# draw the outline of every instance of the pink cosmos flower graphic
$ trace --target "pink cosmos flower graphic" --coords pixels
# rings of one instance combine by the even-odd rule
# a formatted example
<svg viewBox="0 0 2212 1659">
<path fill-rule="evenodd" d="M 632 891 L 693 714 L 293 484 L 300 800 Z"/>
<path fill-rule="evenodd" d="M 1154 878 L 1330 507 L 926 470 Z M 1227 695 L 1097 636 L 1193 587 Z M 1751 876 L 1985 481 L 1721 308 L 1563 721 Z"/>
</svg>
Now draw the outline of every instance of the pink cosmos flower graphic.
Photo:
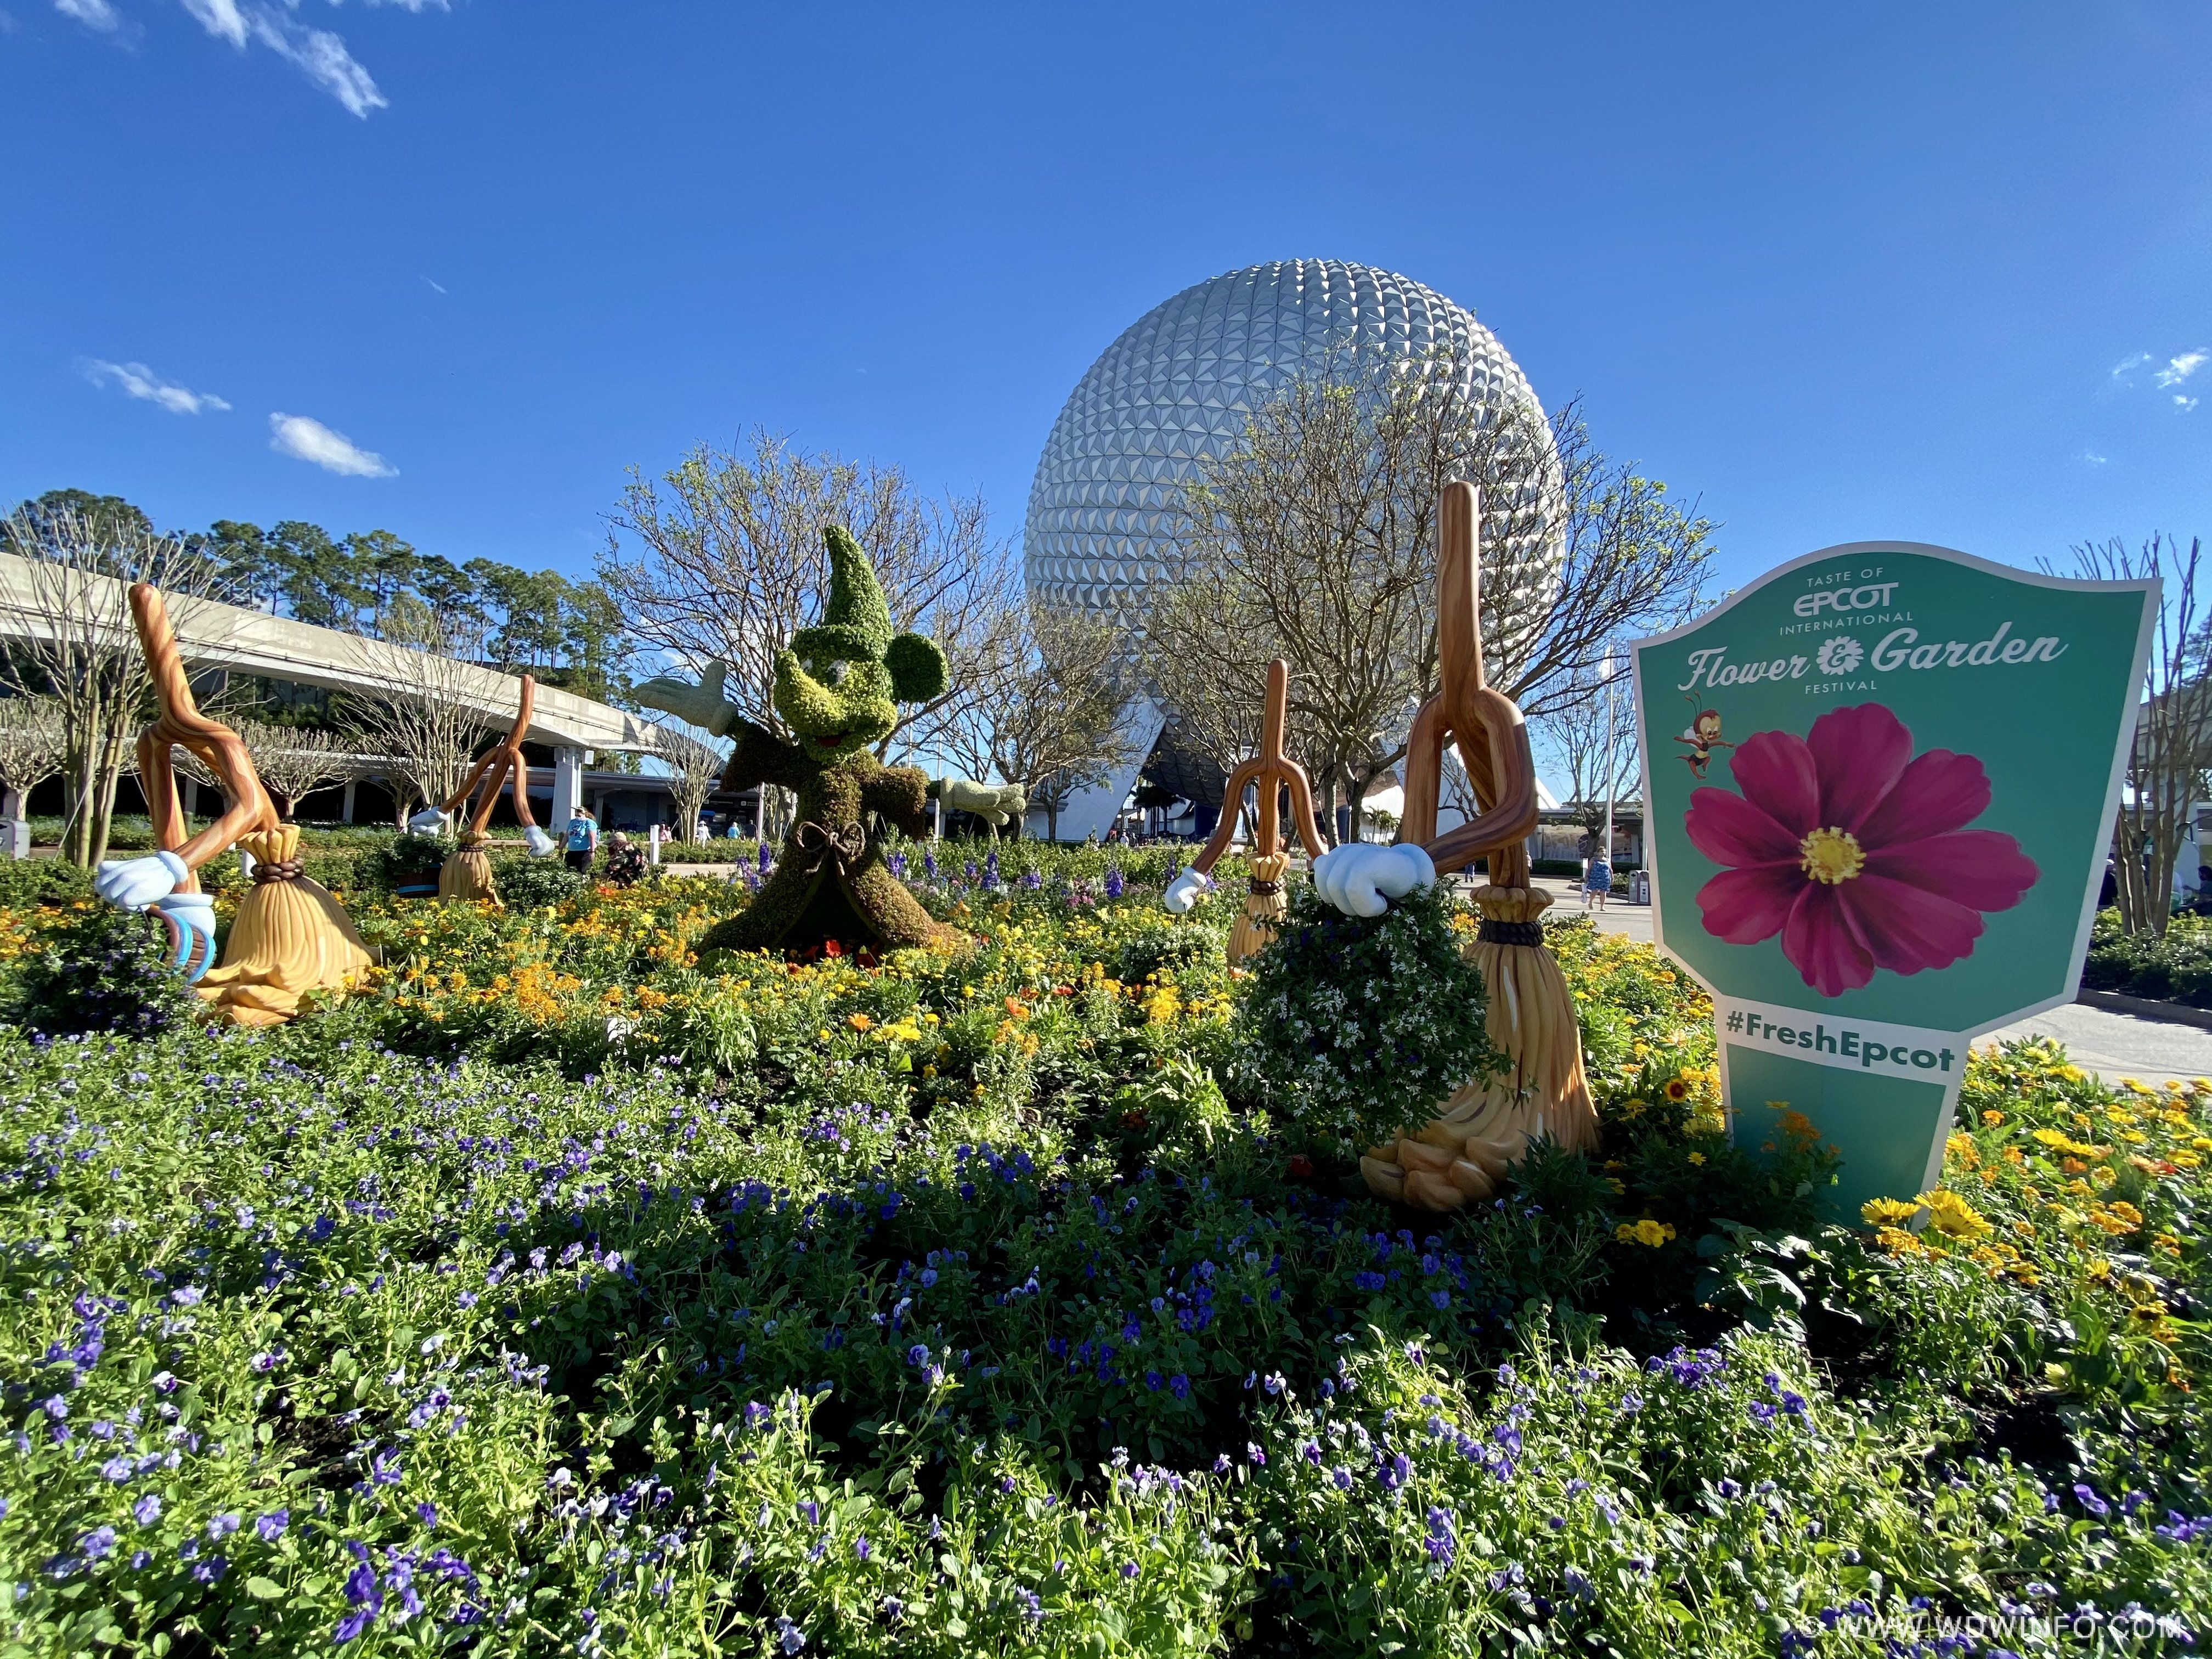
<svg viewBox="0 0 2212 1659">
<path fill-rule="evenodd" d="M 1992 790 L 1978 759 L 1939 748 L 1913 757 L 1911 732 L 1887 707 L 1869 702 L 1821 714 L 1805 738 L 1775 730 L 1746 738 L 1730 763 L 1741 794 L 1711 786 L 1693 791 L 1685 825 L 1692 844 L 1725 869 L 1696 895 L 1706 931 L 1731 944 L 1753 945 L 1780 933 L 1783 951 L 1809 986 L 1828 997 L 1867 985 L 1877 966 L 1904 975 L 1948 966 L 1969 955 L 1984 930 L 1983 913 L 2009 909 L 2038 879 L 2040 872 L 2009 834 L 1963 828 L 1989 806 Z"/>
</svg>

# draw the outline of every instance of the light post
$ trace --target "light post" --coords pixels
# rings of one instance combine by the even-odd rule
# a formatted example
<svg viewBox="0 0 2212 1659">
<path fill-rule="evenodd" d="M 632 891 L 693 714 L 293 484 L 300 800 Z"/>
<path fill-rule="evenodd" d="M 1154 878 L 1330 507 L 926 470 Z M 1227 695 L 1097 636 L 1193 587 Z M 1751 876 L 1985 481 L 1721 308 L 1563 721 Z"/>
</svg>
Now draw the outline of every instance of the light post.
<svg viewBox="0 0 2212 1659">
<path fill-rule="evenodd" d="M 1603 662 L 1606 693 L 1606 707 L 1604 750 L 1607 784 L 1605 824 L 1601 855 L 1607 868 L 1611 868 L 1614 832 L 1614 802 L 1618 781 L 1617 742 L 1614 703 L 1617 670 L 1613 652 L 1609 647 Z"/>
</svg>

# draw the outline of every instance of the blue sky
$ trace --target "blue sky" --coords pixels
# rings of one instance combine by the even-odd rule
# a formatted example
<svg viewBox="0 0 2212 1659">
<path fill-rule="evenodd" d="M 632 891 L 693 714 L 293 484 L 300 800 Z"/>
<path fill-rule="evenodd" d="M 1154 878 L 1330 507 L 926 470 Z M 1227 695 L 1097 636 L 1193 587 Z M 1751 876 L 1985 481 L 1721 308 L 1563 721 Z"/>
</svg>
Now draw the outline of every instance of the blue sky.
<svg viewBox="0 0 2212 1659">
<path fill-rule="evenodd" d="M 629 465 L 653 471 L 757 422 L 987 498 L 1015 538 L 1035 459 L 1066 392 L 1121 327 L 1185 284 L 1264 258 L 1332 256 L 1401 270 L 1477 310 L 1552 404 L 1579 392 L 1596 434 L 1717 516 L 1727 580 L 1832 542 L 1899 536 L 2026 564 L 2087 536 L 2212 533 L 2212 11 L 2197 3 L 1785 6 L 763 6 L 605 0 L 0 0 L 0 131 L 17 252 L 0 266 L 0 495 L 70 485 L 131 496 L 169 526 L 305 517 L 340 532 L 382 526 L 447 555 L 586 570 Z"/>
</svg>

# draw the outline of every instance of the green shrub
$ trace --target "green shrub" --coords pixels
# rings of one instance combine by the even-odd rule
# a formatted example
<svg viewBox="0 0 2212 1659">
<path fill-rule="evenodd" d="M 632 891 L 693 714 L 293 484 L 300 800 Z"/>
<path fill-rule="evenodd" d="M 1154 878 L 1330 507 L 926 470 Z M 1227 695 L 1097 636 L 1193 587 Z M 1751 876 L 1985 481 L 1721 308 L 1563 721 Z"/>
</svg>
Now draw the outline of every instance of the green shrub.
<svg viewBox="0 0 2212 1659">
<path fill-rule="evenodd" d="M 1499 1062 L 1485 1029 L 1486 993 L 1479 971 L 1465 957 L 1452 920 L 1461 908 L 1439 887 L 1420 890 L 1393 902 L 1382 917 L 1345 917 L 1303 884 L 1291 890 L 1289 915 L 1278 939 L 1247 962 L 1252 980 L 1237 1024 L 1239 1077 L 1285 1121 L 1318 1144 L 1345 1155 L 1423 1122 L 1459 1085 L 1496 1069 Z"/>
<path fill-rule="evenodd" d="M 93 896 L 91 873 L 59 858 L 0 861 L 0 906 L 55 905 Z"/>
<path fill-rule="evenodd" d="M 580 896 L 590 884 L 587 877 L 569 869 L 557 858 L 535 859 L 525 858 L 496 860 L 494 867 L 495 882 L 501 901 L 514 907 L 539 908 L 565 902 Z"/>
<path fill-rule="evenodd" d="M 2118 912 L 2109 909 L 2098 915 L 2081 979 L 2085 988 L 2150 999 L 2179 1001 L 2193 1006 L 2212 1007 L 2212 918 L 2186 914 L 2172 916 L 2164 935 L 2122 933 Z"/>
<path fill-rule="evenodd" d="M 48 1036 L 116 1033 L 152 1036 L 188 1022 L 197 1000 L 169 958 L 166 933 L 157 920 L 148 914 L 120 912 L 105 904 L 94 904 L 46 936 L 41 947 L 18 970 L 9 1018 L 16 1024 Z"/>
<path fill-rule="evenodd" d="M 451 836 L 427 836 L 413 834 L 397 836 L 358 858 L 356 866 L 358 879 L 388 890 L 402 884 L 434 878 L 459 843 Z"/>
</svg>

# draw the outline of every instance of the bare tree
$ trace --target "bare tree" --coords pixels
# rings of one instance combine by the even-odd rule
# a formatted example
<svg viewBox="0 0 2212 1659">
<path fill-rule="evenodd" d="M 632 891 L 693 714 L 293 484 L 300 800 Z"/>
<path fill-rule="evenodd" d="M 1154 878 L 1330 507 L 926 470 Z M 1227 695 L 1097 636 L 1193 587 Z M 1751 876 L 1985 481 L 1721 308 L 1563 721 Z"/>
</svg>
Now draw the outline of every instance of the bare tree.
<svg viewBox="0 0 2212 1659">
<path fill-rule="evenodd" d="M 28 794 L 40 784 L 60 773 L 67 761 L 69 747 L 59 699 L 48 696 L 17 696 L 0 700 L 0 787 L 5 787 L 4 801 L 0 803 L 0 817 L 14 819 L 26 817 Z"/>
<path fill-rule="evenodd" d="M 995 649 L 960 720 L 942 723 L 932 732 L 933 746 L 963 764 L 977 780 L 994 775 L 1024 788 L 1030 803 L 1046 810 L 1048 837 L 1056 840 L 1058 813 L 1074 792 L 1095 783 L 1133 757 L 1122 716 L 1133 694 L 1121 665 L 1124 641 L 1115 628 L 1083 614 L 1024 602 L 1009 610 L 990 635 Z"/>
<path fill-rule="evenodd" d="M 659 720 L 661 739 L 655 754 L 668 765 L 672 794 L 675 802 L 681 839 L 695 842 L 702 840 L 699 818 L 705 799 L 717 786 L 728 760 L 728 747 L 669 716 Z"/>
<path fill-rule="evenodd" d="M 291 820 L 303 799 L 316 790 L 345 779 L 352 771 L 352 750 L 346 741 L 332 732 L 315 728 L 277 726 L 260 721 L 240 721 L 236 728 L 282 817 Z"/>
<path fill-rule="evenodd" d="M 404 619 L 387 617 L 380 630 L 385 640 L 404 646 L 400 677 L 389 685 L 363 685 L 345 694 L 346 742 L 386 758 L 396 785 L 403 785 L 426 805 L 439 805 L 457 793 L 489 731 L 471 706 L 477 670 L 471 659 L 482 653 L 484 641 L 468 621 L 425 613 Z"/>
<path fill-rule="evenodd" d="M 1254 410 L 1243 439 L 1185 492 L 1184 574 L 1151 623 L 1146 660 L 1185 727 L 1222 724 L 1207 704 L 1255 706 L 1267 659 L 1279 655 L 1292 664 L 1291 726 L 1319 781 L 1325 819 L 1340 796 L 1356 811 L 1369 786 L 1402 760 L 1411 714 L 1435 684 L 1434 548 L 1436 504 L 1445 483 L 1465 477 L 1480 488 L 1484 647 L 1491 680 L 1532 712 L 1577 700 L 1607 641 L 1687 616 L 1710 555 L 1711 523 L 1668 500 L 1665 486 L 1601 455 L 1571 403 L 1547 424 L 1527 409 L 1492 410 L 1470 397 L 1448 352 L 1407 364 L 1356 351 L 1281 390 Z"/>
<path fill-rule="evenodd" d="M 2160 580 L 2161 599 L 2122 801 L 2115 823 L 2113 864 L 2122 927 L 2127 933 L 2164 933 L 2169 921 L 2174 866 L 2212 769 L 2212 621 L 2203 615 L 2196 586 L 2200 574 L 2201 542 L 2193 538 L 2185 554 L 2177 540 L 2157 534 L 2132 551 L 2118 537 L 2103 544 L 2078 544 L 2073 550 L 2082 574 L 2100 580 Z"/>
<path fill-rule="evenodd" d="M 902 714 L 902 724 L 944 720 L 974 696 L 996 655 L 986 636 L 1018 595 L 1018 574 L 1008 548 L 993 541 L 981 497 L 926 498 L 900 469 L 794 449 L 784 437 L 756 429 L 742 453 L 700 446 L 657 482 L 632 471 L 599 564 L 599 580 L 622 606 L 632 633 L 696 672 L 712 659 L 730 665 L 724 694 L 772 732 L 785 730 L 772 705 L 774 659 L 796 630 L 815 620 L 830 582 L 823 530 L 842 525 L 869 554 L 898 629 L 930 635 L 945 652 L 951 672 L 946 692 L 932 704 Z"/>
<path fill-rule="evenodd" d="M 1577 808 L 1585 828 L 1594 835 L 1602 829 L 1607 801 L 1616 799 L 1636 763 L 1632 712 L 1623 709 L 1624 689 L 1616 678 L 1613 703 L 1609 707 L 1604 690 L 1607 678 L 1603 671 L 1583 668 L 1567 677 L 1558 698 L 1538 722 L 1547 749 L 1563 765 L 1568 792 L 1565 803 Z"/>
<path fill-rule="evenodd" d="M 221 573 L 215 563 L 182 539 L 156 533 L 140 520 L 59 508 L 35 514 L 21 509 L 0 526 L 0 547 L 21 560 L 7 570 L 9 604 L 21 614 L 16 641 L 0 663 L 0 684 L 18 695 L 51 695 L 59 709 L 68 744 L 63 769 L 69 805 L 62 851 L 70 861 L 88 868 L 106 858 L 118 782 L 134 756 L 137 738 L 152 708 L 150 675 L 129 611 L 127 590 L 141 580 L 159 588 L 173 605 L 219 591 Z"/>
</svg>

